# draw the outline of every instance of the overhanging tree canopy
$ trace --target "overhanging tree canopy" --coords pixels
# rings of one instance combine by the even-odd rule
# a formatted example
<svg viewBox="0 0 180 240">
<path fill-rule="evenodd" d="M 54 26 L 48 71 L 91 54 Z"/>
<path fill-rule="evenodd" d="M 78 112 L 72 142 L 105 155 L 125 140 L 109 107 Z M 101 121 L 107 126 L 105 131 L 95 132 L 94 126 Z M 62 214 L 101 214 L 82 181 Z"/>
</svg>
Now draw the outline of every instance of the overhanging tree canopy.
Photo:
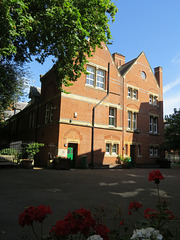
<svg viewBox="0 0 180 240">
<path fill-rule="evenodd" d="M 80 77 L 81 72 L 85 72 L 84 66 L 86 62 L 86 57 L 91 55 L 94 50 L 95 52 L 96 47 L 101 47 L 102 42 L 108 43 L 108 42 L 111 37 L 108 23 L 110 19 L 114 20 L 117 9 L 111 0 L 4 0 L 0 2 L 0 27 L 2 30 L 0 40 L 0 58 L 4 59 L 4 58 L 12 60 L 16 62 L 21 62 L 30 61 L 32 55 L 36 56 L 36 60 L 43 63 L 48 56 L 52 56 L 57 66 L 59 82 L 64 84 L 65 86 L 69 86 L 71 81 L 75 81 Z"/>
</svg>

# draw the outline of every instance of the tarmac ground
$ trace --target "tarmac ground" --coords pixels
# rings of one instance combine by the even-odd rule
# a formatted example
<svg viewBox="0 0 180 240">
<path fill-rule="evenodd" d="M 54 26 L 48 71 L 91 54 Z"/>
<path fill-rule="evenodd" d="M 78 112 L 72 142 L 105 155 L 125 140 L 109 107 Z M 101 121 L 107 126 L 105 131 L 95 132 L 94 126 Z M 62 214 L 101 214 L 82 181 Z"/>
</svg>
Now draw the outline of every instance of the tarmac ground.
<svg viewBox="0 0 180 240">
<path fill-rule="evenodd" d="M 45 222 L 45 233 L 48 233 L 49 226 L 54 225 L 56 221 L 64 218 L 68 211 L 73 211 L 82 207 L 91 210 L 98 207 L 105 207 L 108 216 L 120 205 L 126 220 L 128 210 L 128 206 L 131 201 L 138 201 L 142 203 L 144 209 L 148 207 L 152 208 L 157 204 L 156 187 L 153 182 L 148 182 L 148 174 L 155 169 L 130 168 L 132 169 L 81 169 L 63 170 L 41 169 L 0 169 L 0 240 L 20 240 L 23 232 L 28 235 L 28 227 L 21 228 L 18 224 L 18 215 L 23 212 L 25 207 L 30 206 L 46 205 L 51 207 L 53 214 L 48 216 Z M 180 218 L 180 167 L 173 167 L 169 169 L 159 169 L 165 178 L 160 184 L 160 192 L 171 204 L 170 208 L 176 217 Z"/>
</svg>

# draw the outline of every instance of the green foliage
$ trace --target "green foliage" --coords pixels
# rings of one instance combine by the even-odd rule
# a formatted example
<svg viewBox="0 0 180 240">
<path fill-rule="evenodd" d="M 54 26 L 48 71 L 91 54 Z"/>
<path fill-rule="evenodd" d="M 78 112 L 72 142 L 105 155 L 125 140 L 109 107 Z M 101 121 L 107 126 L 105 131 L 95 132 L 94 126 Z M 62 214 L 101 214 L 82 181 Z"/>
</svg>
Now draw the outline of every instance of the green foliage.
<svg viewBox="0 0 180 240">
<path fill-rule="evenodd" d="M 9 148 L 6 148 L 0 151 L 0 155 L 13 155 L 17 156 L 18 152 L 18 150 Z"/>
<path fill-rule="evenodd" d="M 52 56 L 57 68 L 59 86 L 62 90 L 63 86 L 70 86 L 72 81 L 76 81 L 80 76 L 82 72 L 86 73 L 84 66 L 87 61 L 86 58 L 91 56 L 96 47 L 101 47 L 101 42 L 109 43 L 109 39 L 111 39 L 110 29 L 108 23 L 111 18 L 113 22 L 117 10 L 116 6 L 109 0 L 35 0 L 4 0 L 0 2 L 0 27 L 1 31 L 0 44 L 0 59 L 10 59 L 22 63 L 31 60 L 31 56 L 36 56 L 36 60 L 43 63 L 48 56 Z"/>
<path fill-rule="evenodd" d="M 131 158 L 129 157 L 125 157 L 121 155 L 118 155 L 117 163 L 122 164 L 128 164 L 131 160 Z"/>
<path fill-rule="evenodd" d="M 163 146 L 165 150 L 169 151 L 174 150 L 174 151 L 179 150 L 180 150 L 180 110 L 178 110 L 174 109 L 174 113 L 168 116 L 165 116 L 165 120 L 166 120 L 164 136 L 165 136 L 165 141 Z"/>
<path fill-rule="evenodd" d="M 34 159 L 34 156 L 39 152 L 39 148 L 44 146 L 44 144 L 42 143 L 30 143 L 32 144 L 28 144 L 25 148 L 25 152 L 28 154 L 28 158 L 33 159 Z"/>
<path fill-rule="evenodd" d="M 13 106 L 13 103 L 18 100 L 19 97 L 23 95 L 23 91 L 26 83 L 27 83 L 24 77 L 25 77 L 25 73 L 22 71 L 18 65 L 9 61 L 3 60 L 5 61 L 0 61 L 0 123 L 3 119 L 3 112 L 9 108 L 7 107 Z"/>
</svg>

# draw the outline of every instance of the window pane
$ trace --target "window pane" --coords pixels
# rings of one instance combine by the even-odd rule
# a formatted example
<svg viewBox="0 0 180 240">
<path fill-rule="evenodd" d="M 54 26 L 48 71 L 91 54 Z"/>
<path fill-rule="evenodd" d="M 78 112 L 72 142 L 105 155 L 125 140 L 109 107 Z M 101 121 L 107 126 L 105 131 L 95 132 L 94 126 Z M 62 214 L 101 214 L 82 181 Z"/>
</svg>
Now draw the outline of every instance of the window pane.
<svg viewBox="0 0 180 240">
<path fill-rule="evenodd" d="M 150 156 L 153 156 L 153 149 L 155 148 L 151 147 L 150 148 Z"/>
<path fill-rule="evenodd" d="M 131 129 L 131 119 L 132 113 L 130 112 L 128 112 L 128 128 Z"/>
<path fill-rule="evenodd" d="M 117 144 L 114 144 L 112 147 L 112 154 L 117 154 Z"/>
<path fill-rule="evenodd" d="M 155 147 L 154 150 L 154 155 L 157 156 L 158 156 L 158 147 Z"/>
<path fill-rule="evenodd" d="M 45 120 L 45 123 L 48 123 L 49 119 L 49 107 L 50 107 L 48 103 L 46 106 Z"/>
<path fill-rule="evenodd" d="M 104 88 L 105 76 L 105 72 L 101 70 L 97 70 L 97 87 L 105 89 Z"/>
<path fill-rule="evenodd" d="M 137 99 L 137 90 L 133 90 L 133 98 Z"/>
<path fill-rule="evenodd" d="M 154 97 L 153 101 L 155 102 L 153 102 L 155 106 L 156 104 L 157 106 L 157 97 Z"/>
<path fill-rule="evenodd" d="M 115 126 L 115 109 L 114 108 L 110 108 L 109 111 L 109 125 L 111 126 Z"/>
<path fill-rule="evenodd" d="M 153 132 L 153 118 L 154 117 L 150 116 L 150 132 Z"/>
<path fill-rule="evenodd" d="M 137 129 L 137 114 L 135 113 L 133 113 L 133 128 L 134 130 Z"/>
<path fill-rule="evenodd" d="M 95 72 L 95 68 L 88 66 L 87 67 L 87 72 L 90 74 L 86 75 L 86 83 L 89 85 L 94 86 Z"/>
<path fill-rule="evenodd" d="M 53 105 L 51 103 L 50 108 L 50 122 L 54 121 L 53 120 Z"/>
<path fill-rule="evenodd" d="M 132 97 L 131 96 L 132 89 L 130 88 L 128 88 L 128 97 Z"/>
<path fill-rule="evenodd" d="M 157 118 L 154 118 L 154 133 L 157 133 Z"/>
<path fill-rule="evenodd" d="M 106 154 L 110 154 L 110 144 L 108 142 L 106 145 Z"/>
<path fill-rule="evenodd" d="M 149 103 L 152 104 L 152 95 L 150 95 L 149 98 Z"/>
</svg>

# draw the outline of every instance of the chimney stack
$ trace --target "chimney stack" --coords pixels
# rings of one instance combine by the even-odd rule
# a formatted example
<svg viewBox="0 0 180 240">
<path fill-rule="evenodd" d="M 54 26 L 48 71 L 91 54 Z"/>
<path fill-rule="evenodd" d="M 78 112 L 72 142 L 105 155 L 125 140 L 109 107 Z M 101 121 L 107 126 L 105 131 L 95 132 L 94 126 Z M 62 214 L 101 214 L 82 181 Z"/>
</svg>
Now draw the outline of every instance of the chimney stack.
<svg viewBox="0 0 180 240">
<path fill-rule="evenodd" d="M 154 68 L 154 74 L 156 78 L 160 88 L 161 86 L 162 88 L 162 67 L 159 66 L 159 67 Z"/>
<path fill-rule="evenodd" d="M 125 64 L 125 56 L 124 56 L 121 54 L 117 53 L 113 53 L 112 56 L 115 63 L 118 68 Z"/>
<path fill-rule="evenodd" d="M 163 98 L 163 76 L 162 67 L 159 66 L 159 67 L 154 68 L 154 73 L 155 77 L 157 80 L 160 90 L 160 98 L 162 98 L 158 100 L 162 100 Z"/>
</svg>

